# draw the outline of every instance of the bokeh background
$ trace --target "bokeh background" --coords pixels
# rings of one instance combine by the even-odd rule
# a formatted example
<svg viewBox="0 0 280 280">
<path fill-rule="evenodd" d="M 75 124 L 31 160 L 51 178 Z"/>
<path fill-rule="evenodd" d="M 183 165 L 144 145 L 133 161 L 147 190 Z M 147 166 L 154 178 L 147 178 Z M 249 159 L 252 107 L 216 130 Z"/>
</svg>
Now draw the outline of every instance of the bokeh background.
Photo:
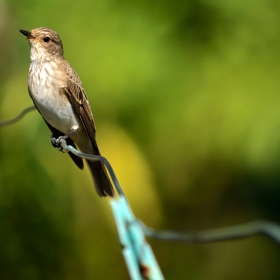
<svg viewBox="0 0 280 280">
<path fill-rule="evenodd" d="M 32 104 L 27 91 L 27 75 L 29 64 L 29 44 L 18 30 L 46 26 L 55 30 L 62 36 L 66 58 L 79 74 L 88 95 L 97 126 L 97 139 L 102 153 L 112 164 L 136 216 L 153 228 L 196 231 L 238 224 L 257 219 L 265 219 L 280 223 L 280 93 L 280 2 L 275 0 L 222 1 L 196 0 L 153 1 L 141 0 L 70 1 L 63 0 L 36 1 L 0 0 L 0 120 L 10 119 Z M 37 112 L 32 112 L 17 124 L 0 129 L 0 279 L 129 279 L 121 252 L 108 199 L 99 199 L 94 191 L 89 172 L 78 170 L 66 154 L 60 153 L 50 145 L 50 133 Z M 280 279 L 280 246 L 260 236 L 249 239 L 205 245 L 190 245 L 149 240 L 166 279 L 218 280 L 253 279 Z"/>
</svg>

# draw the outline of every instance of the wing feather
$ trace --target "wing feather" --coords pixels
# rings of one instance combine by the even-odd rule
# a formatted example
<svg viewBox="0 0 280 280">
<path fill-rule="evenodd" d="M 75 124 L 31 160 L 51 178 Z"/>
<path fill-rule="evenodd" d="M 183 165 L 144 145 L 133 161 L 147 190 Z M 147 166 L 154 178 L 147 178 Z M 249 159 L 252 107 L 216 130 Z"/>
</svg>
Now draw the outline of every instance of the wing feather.
<svg viewBox="0 0 280 280">
<path fill-rule="evenodd" d="M 100 154 L 96 143 L 96 138 L 95 140 L 96 134 L 95 123 L 92 115 L 91 108 L 81 82 L 78 75 L 69 64 L 65 60 L 65 67 L 67 78 L 67 84 L 63 89 L 67 95 L 75 111 L 80 118 L 89 137 L 92 143 L 93 147 L 97 154 Z"/>
</svg>

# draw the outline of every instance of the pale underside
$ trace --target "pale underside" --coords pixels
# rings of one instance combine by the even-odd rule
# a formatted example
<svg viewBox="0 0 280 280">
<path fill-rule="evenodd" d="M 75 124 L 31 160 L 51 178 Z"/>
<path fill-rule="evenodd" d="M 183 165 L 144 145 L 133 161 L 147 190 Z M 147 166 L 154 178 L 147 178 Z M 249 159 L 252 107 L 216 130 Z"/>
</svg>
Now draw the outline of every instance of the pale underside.
<svg viewBox="0 0 280 280">
<path fill-rule="evenodd" d="M 79 147 L 84 153 L 92 153 L 92 144 L 85 130 L 80 118 L 74 110 L 64 90 L 66 86 L 65 79 L 66 77 L 64 73 L 59 71 L 55 63 L 53 62 L 44 62 L 39 64 L 35 63 L 31 63 L 30 68 L 30 74 L 32 71 L 32 75 L 29 74 L 28 84 L 31 97 L 44 119 L 53 127 L 65 134 L 69 133 L 70 130 L 76 129 L 78 130 L 71 135 L 71 138 Z M 54 75 L 54 70 L 55 68 L 56 75 Z M 40 71 L 37 71 L 39 66 Z"/>
</svg>

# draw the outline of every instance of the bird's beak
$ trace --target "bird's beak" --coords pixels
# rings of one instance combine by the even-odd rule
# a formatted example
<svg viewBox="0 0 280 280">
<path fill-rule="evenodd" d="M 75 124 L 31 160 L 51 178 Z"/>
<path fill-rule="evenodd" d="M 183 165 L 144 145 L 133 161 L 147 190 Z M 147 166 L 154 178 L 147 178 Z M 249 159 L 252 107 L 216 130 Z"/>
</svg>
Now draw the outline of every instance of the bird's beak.
<svg viewBox="0 0 280 280">
<path fill-rule="evenodd" d="M 35 38 L 31 35 L 31 32 L 29 31 L 24 30 L 20 29 L 19 31 L 25 36 L 29 39 Z"/>
</svg>

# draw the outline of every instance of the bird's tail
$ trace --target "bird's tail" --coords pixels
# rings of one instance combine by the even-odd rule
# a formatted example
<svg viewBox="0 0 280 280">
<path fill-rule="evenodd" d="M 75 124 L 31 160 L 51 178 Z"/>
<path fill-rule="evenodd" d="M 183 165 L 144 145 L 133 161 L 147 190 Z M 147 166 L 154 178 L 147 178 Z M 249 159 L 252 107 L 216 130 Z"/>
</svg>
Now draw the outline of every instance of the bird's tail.
<svg viewBox="0 0 280 280">
<path fill-rule="evenodd" d="M 114 197 L 114 191 L 106 170 L 102 163 L 98 161 L 88 161 L 89 160 L 86 161 L 93 179 L 95 188 L 97 192 L 100 197 L 105 197 L 107 196 Z"/>
</svg>

